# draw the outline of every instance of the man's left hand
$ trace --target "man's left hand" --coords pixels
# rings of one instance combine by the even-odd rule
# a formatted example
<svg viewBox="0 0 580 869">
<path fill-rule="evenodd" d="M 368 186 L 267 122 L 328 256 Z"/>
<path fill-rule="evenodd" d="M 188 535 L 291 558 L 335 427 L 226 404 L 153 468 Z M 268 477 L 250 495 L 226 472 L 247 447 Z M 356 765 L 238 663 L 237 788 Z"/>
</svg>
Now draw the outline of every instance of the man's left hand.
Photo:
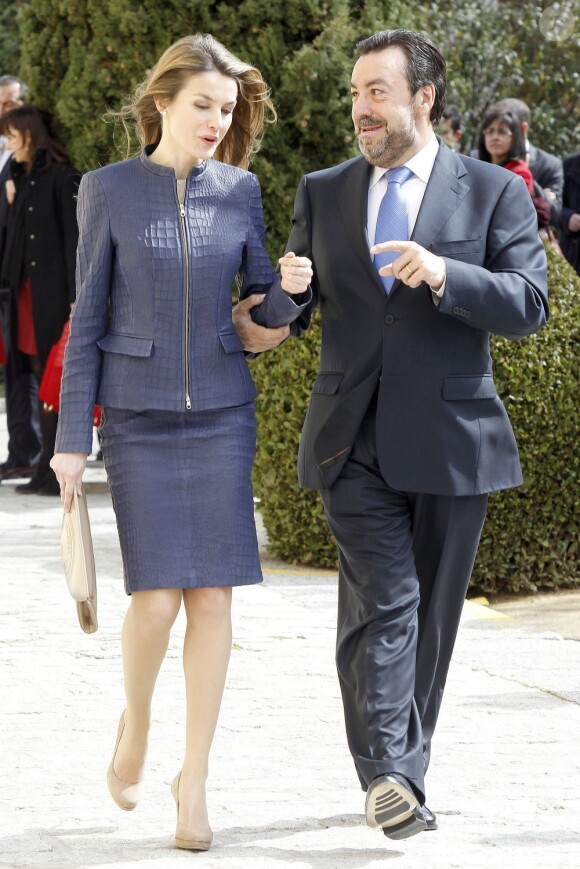
<svg viewBox="0 0 580 869">
<path fill-rule="evenodd" d="M 378 273 L 384 276 L 393 275 L 409 287 L 416 288 L 424 281 L 435 293 L 443 286 L 446 276 L 446 270 L 445 261 L 442 257 L 435 255 L 413 241 L 390 241 L 374 245 L 370 250 L 371 255 L 387 252 L 400 252 L 401 255 L 390 264 L 380 268 Z"/>
<path fill-rule="evenodd" d="M 311 260 L 306 257 L 299 257 L 292 252 L 288 252 L 277 261 L 280 267 L 282 289 L 289 295 L 299 295 L 303 293 L 307 290 L 313 275 Z"/>
</svg>

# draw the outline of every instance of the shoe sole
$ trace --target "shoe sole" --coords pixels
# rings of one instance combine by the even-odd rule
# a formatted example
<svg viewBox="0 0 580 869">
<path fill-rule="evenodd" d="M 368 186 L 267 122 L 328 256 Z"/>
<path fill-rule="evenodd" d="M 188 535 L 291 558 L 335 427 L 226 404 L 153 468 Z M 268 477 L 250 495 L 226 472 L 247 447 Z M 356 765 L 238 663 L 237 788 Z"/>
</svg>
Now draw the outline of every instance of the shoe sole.
<svg viewBox="0 0 580 869">
<path fill-rule="evenodd" d="M 367 824 L 373 828 L 381 827 L 387 836 L 394 838 L 405 838 L 426 829 L 426 823 L 423 817 L 418 800 L 407 788 L 395 782 L 384 782 L 374 786 L 367 796 L 367 801 L 365 809 Z"/>
<path fill-rule="evenodd" d="M 413 815 L 401 823 L 388 827 L 383 827 L 384 834 L 389 838 L 395 840 L 399 840 L 407 838 L 427 830 L 428 828 L 426 823 L 419 808 L 414 810 Z"/>
<path fill-rule="evenodd" d="M 211 843 L 193 840 L 182 839 L 176 837 L 174 841 L 175 843 L 175 847 L 179 849 L 203 852 L 210 850 Z"/>
</svg>

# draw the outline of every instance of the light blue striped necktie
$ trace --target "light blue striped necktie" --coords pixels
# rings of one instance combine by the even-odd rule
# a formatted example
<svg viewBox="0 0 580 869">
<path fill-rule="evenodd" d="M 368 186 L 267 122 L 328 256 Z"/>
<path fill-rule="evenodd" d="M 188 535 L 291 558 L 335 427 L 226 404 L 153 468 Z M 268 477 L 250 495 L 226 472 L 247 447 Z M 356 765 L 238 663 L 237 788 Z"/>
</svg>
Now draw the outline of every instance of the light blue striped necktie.
<svg viewBox="0 0 580 869">
<path fill-rule="evenodd" d="M 407 205 L 402 195 L 401 186 L 415 174 L 406 166 L 389 169 L 385 174 L 388 180 L 387 190 L 383 197 L 379 208 L 375 236 L 375 244 L 382 242 L 396 240 L 408 240 L 408 210 Z M 374 256 L 374 264 L 377 269 L 392 263 L 401 254 L 398 252 L 385 252 Z M 380 276 L 386 293 L 388 296 L 395 279 L 393 275 L 388 276 Z"/>
</svg>

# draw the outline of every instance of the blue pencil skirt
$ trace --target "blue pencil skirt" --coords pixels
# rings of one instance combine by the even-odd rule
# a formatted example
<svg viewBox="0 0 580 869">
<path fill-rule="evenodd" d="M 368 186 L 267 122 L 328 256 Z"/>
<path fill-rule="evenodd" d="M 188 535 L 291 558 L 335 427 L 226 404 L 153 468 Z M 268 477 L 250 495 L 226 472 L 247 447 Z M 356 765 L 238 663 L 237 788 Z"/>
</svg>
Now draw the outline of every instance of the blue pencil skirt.
<svg viewBox="0 0 580 869">
<path fill-rule="evenodd" d="M 131 411 L 105 407 L 101 427 L 103 456 L 120 538 L 126 592 L 167 588 L 190 588 L 254 584 L 262 581 L 254 517 L 251 473 L 255 452 L 256 429 L 254 403 L 244 406 L 200 412 Z"/>
</svg>

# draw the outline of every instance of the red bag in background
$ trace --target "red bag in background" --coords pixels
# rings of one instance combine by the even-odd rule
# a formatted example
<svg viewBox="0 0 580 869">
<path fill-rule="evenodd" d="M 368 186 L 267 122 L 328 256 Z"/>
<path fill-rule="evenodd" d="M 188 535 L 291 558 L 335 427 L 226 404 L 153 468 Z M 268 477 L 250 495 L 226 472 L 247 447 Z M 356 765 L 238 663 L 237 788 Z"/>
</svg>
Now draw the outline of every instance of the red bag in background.
<svg viewBox="0 0 580 869">
<path fill-rule="evenodd" d="M 2 365 L 6 364 L 6 354 L 5 347 L 1 331 L 0 332 L 0 365 Z"/>
<path fill-rule="evenodd" d="M 40 400 L 44 403 L 44 411 L 59 411 L 60 391 L 66 346 L 68 341 L 70 330 L 70 320 L 66 320 L 62 334 L 58 342 L 51 348 L 38 392 Z M 98 427 L 101 417 L 101 408 L 95 404 L 93 418 L 93 424 Z"/>
</svg>

